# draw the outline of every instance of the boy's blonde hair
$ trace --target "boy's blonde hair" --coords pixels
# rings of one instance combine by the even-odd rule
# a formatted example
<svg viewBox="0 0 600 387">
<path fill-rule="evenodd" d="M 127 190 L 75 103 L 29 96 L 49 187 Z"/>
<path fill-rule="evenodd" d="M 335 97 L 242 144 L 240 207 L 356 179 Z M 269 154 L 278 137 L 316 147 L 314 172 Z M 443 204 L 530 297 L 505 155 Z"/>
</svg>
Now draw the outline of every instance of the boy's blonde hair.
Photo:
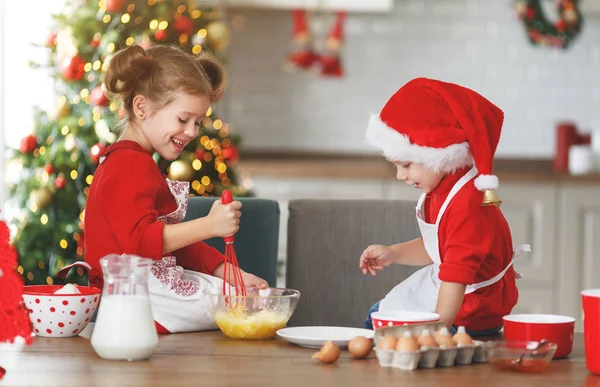
<svg viewBox="0 0 600 387">
<path fill-rule="evenodd" d="M 146 50 L 138 45 L 133 45 L 117 52 L 109 63 L 104 82 L 106 89 L 113 97 L 121 100 L 126 113 L 121 124 L 126 126 L 133 116 L 133 100 L 136 95 L 142 95 L 150 100 L 154 111 L 163 108 L 175 99 L 178 93 L 184 93 L 194 95 L 205 95 L 210 97 L 211 103 L 217 100 L 222 96 L 226 82 L 226 77 L 224 68 L 220 61 L 213 56 L 205 52 L 195 56 L 187 53 L 177 47 L 166 45 L 156 45 Z"/>
</svg>

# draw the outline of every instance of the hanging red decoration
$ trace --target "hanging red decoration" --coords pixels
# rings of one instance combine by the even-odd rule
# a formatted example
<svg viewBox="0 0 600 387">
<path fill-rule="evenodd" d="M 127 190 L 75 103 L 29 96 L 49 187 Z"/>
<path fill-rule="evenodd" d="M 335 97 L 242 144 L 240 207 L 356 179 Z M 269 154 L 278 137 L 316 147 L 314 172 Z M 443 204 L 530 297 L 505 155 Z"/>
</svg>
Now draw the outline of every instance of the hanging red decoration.
<svg viewBox="0 0 600 387">
<path fill-rule="evenodd" d="M 293 26 L 291 49 L 287 57 L 285 66 L 288 71 L 298 70 L 306 70 L 310 69 L 317 57 L 313 49 L 313 43 L 311 34 L 309 28 L 307 14 L 305 10 L 298 9 L 293 11 L 292 10 Z"/>
<path fill-rule="evenodd" d="M 315 63 L 315 67 L 320 74 L 324 76 L 341 77 L 344 73 L 341 61 L 341 54 L 344 38 L 344 25 L 346 16 L 345 12 L 338 12 L 335 21 L 330 30 L 324 45 L 324 50 L 317 61 Z"/>
</svg>

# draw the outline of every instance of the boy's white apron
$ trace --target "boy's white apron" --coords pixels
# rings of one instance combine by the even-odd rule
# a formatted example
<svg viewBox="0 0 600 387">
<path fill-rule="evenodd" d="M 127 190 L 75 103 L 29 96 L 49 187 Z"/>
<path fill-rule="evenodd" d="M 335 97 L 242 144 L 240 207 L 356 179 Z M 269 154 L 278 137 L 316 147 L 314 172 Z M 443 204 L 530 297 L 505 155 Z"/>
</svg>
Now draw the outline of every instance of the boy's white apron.
<svg viewBox="0 0 600 387">
<path fill-rule="evenodd" d="M 222 279 L 209 275 L 185 269 L 176 265 L 176 259 L 173 255 L 153 262 L 148 280 L 153 319 L 172 333 L 179 332 L 199 331 L 216 329 L 217 327 L 210 313 L 211 309 L 211 301 L 202 291 L 208 288 L 222 288 Z M 189 183 L 167 179 L 169 188 L 177 203 L 177 208 L 174 212 L 158 218 L 163 224 L 175 224 L 181 222 L 185 216 L 187 210 L 189 189 Z"/>
<path fill-rule="evenodd" d="M 399 310 L 412 311 L 435 312 L 437 304 L 438 294 L 441 282 L 438 276 L 441 263 L 439 252 L 438 231 L 440 222 L 447 207 L 452 199 L 460 189 L 477 175 L 477 170 L 474 166 L 454 185 L 447 197 L 440 210 L 435 223 L 431 224 L 423 221 L 422 208 L 426 196 L 425 192 L 421 195 L 416 208 L 416 216 L 426 250 L 433 263 L 420 269 L 404 281 L 393 288 L 380 303 L 379 310 L 384 311 Z M 514 252 L 512 261 L 497 275 L 485 281 L 467 286 L 465 294 L 471 293 L 477 290 L 493 284 L 500 280 L 509 269 L 515 260 L 522 258 L 530 249 L 530 245 L 520 245 Z M 521 278 L 521 274 L 516 273 L 517 278 Z"/>
</svg>

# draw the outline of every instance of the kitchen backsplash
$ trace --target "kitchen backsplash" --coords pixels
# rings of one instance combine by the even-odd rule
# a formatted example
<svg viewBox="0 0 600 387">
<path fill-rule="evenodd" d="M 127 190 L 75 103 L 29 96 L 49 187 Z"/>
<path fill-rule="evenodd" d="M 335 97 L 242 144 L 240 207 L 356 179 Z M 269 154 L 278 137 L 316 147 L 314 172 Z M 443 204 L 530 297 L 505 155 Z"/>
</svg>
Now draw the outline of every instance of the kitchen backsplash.
<svg viewBox="0 0 600 387">
<path fill-rule="evenodd" d="M 397 0 L 394 12 L 387 14 L 349 14 L 345 30 L 344 60 L 346 75 L 343 79 L 322 78 L 315 75 L 285 72 L 282 65 L 290 44 L 292 23 L 289 11 L 249 9 L 229 9 L 228 17 L 243 28 L 233 31 L 232 44 L 227 52 L 231 82 L 227 97 L 219 111 L 232 126 L 233 131 L 242 135 L 245 150 L 331 151 L 337 153 L 377 153 L 364 144 L 364 132 L 370 112 L 378 112 L 390 96 L 403 84 L 414 77 L 425 76 L 459 83 L 477 90 L 502 108 L 506 115 L 503 136 L 496 155 L 508 157 L 552 158 L 554 151 L 554 124 L 561 120 L 574 120 L 582 130 L 600 129 L 600 19 L 585 19 L 582 33 L 569 49 L 563 51 L 532 46 L 526 39 L 523 26 L 515 14 L 512 0 Z M 331 14 L 311 14 L 311 26 L 318 45 L 322 42 L 332 22 Z"/>
</svg>

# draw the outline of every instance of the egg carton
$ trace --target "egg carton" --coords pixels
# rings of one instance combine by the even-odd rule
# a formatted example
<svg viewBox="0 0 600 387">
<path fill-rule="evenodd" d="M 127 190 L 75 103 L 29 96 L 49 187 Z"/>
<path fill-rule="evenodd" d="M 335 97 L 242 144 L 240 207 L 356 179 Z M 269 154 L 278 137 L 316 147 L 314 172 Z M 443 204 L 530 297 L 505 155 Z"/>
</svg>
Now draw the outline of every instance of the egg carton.
<svg viewBox="0 0 600 387">
<path fill-rule="evenodd" d="M 446 325 L 435 321 L 434 323 L 428 323 L 398 326 L 380 328 L 376 330 L 374 336 L 375 350 L 380 366 L 398 368 L 404 370 L 413 370 L 420 368 L 450 367 L 456 365 L 467 365 L 474 362 L 479 363 L 484 363 L 488 362 L 486 351 L 486 342 L 474 340 L 472 345 L 464 345 L 460 344 L 455 347 L 423 348 L 419 350 L 410 352 L 402 352 L 394 350 L 387 350 L 376 348 L 384 336 L 390 336 L 401 337 L 405 332 L 409 331 L 415 336 L 419 335 L 424 329 L 428 329 L 432 333 L 437 331 Z"/>
</svg>

